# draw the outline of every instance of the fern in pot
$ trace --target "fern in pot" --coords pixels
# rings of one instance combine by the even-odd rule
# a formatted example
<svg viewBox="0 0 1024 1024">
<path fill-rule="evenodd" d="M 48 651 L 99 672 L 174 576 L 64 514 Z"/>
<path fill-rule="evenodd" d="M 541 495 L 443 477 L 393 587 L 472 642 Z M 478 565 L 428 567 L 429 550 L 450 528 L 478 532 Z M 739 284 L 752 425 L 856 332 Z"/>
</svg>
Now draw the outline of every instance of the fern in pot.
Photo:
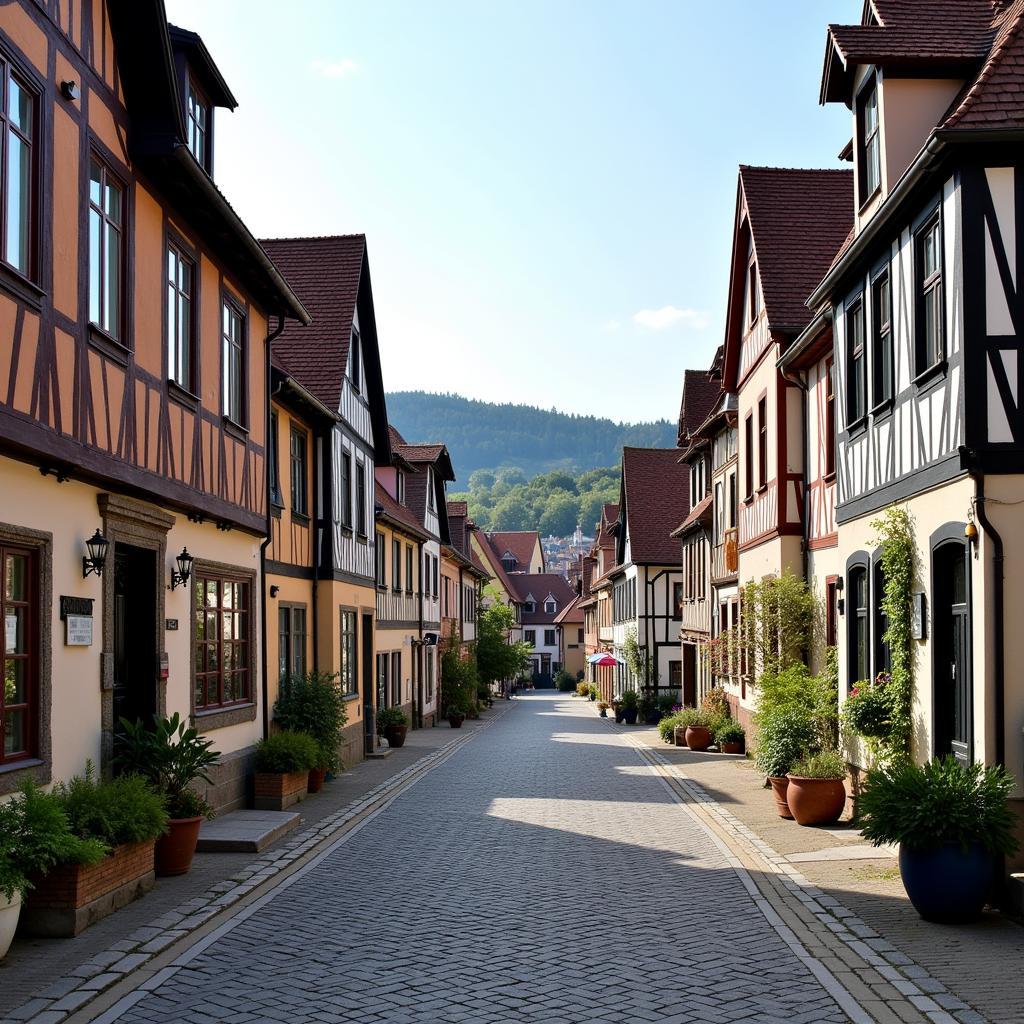
<svg viewBox="0 0 1024 1024">
<path fill-rule="evenodd" d="M 910 901 L 923 919 L 944 923 L 963 923 L 979 916 L 996 877 L 996 858 L 1014 853 L 1018 845 L 1013 833 L 1014 817 L 1007 802 L 1014 780 L 1004 767 L 964 763 L 949 755 L 918 766 L 905 758 L 870 770 L 857 806 L 864 822 L 863 835 L 875 845 L 898 844 L 901 876 Z"/>
</svg>

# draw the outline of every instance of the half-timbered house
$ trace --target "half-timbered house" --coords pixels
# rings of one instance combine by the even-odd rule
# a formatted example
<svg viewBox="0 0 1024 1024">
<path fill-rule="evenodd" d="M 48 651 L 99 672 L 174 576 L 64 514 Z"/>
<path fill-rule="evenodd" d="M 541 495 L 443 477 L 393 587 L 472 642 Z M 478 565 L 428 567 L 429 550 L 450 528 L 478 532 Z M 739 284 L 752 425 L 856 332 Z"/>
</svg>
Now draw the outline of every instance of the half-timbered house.
<svg viewBox="0 0 1024 1024">
<path fill-rule="evenodd" d="M 289 325 L 273 340 L 273 354 L 289 372 L 289 378 L 331 412 L 331 419 L 310 434 L 291 422 L 285 434 L 280 423 L 272 442 L 276 446 L 279 480 L 287 467 L 289 500 L 301 493 L 298 478 L 309 478 L 310 500 L 303 508 L 274 509 L 266 583 L 274 589 L 278 622 L 282 619 L 281 605 L 308 609 L 307 623 L 312 637 L 312 667 L 336 675 L 350 703 L 342 759 L 351 763 L 376 750 L 373 622 L 376 614 L 374 504 L 375 464 L 389 465 L 391 455 L 365 235 L 350 235 L 263 240 L 263 247 L 293 283 L 313 319 L 311 326 Z"/>
<path fill-rule="evenodd" d="M 556 573 L 522 573 L 513 573 L 510 578 L 518 593 L 523 639 L 530 647 L 531 672 L 534 685 L 547 687 L 551 685 L 553 677 L 562 667 L 559 628 L 556 620 L 561 612 L 574 602 L 576 595 L 564 577 Z"/>
<path fill-rule="evenodd" d="M 208 797 L 220 809 L 242 805 L 253 746 L 265 729 L 263 600 L 260 592 L 261 542 L 268 528 L 266 455 L 269 340 L 287 320 L 307 322 L 302 304 L 218 189 L 214 179 L 214 122 L 237 102 L 198 36 L 169 26 L 159 0 L 97 0 L 89 5 L 17 1 L 0 6 L 0 80 L 4 154 L 0 177 L 0 566 L 4 628 L 0 642 L 6 684 L 0 692 L 0 794 L 31 777 L 44 782 L 81 772 L 89 759 L 106 772 L 113 764 L 119 720 L 178 712 L 211 738 L 222 756 Z"/>
<path fill-rule="evenodd" d="M 442 553 L 442 569 L 447 558 L 453 565 L 453 592 L 451 600 L 455 614 L 458 641 L 464 655 L 468 656 L 476 639 L 477 621 L 483 587 L 490 581 L 491 575 L 472 549 L 471 536 L 477 528 L 468 515 L 468 507 L 466 501 L 448 501 L 449 534 L 452 542 Z"/>
<path fill-rule="evenodd" d="M 1015 626 L 1024 607 L 1024 574 L 1008 571 L 1021 544 L 1020 502 L 1024 500 L 1024 290 L 1022 284 L 1024 167 L 1019 150 L 1024 89 L 1024 10 L 1020 3 L 974 0 L 921 5 L 871 0 L 860 25 L 828 27 L 821 102 L 842 102 L 851 110 L 854 231 L 809 302 L 833 315 L 838 440 L 836 512 L 845 616 L 838 633 L 842 690 L 888 666 L 878 600 L 883 584 L 872 521 L 887 505 L 903 504 L 911 514 L 916 540 L 914 675 L 915 754 L 920 758 L 951 752 L 964 760 L 1006 763 L 1019 777 L 1024 757 L 1021 683 L 1007 667 L 1024 660 L 1024 638 Z"/>
</svg>

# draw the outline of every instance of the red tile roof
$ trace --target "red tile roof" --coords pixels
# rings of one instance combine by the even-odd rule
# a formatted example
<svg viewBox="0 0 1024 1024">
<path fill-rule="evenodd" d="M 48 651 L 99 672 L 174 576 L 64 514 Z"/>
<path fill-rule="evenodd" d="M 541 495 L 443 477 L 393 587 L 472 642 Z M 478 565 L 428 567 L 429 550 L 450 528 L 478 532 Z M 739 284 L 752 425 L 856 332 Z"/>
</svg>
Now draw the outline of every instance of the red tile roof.
<svg viewBox="0 0 1024 1024">
<path fill-rule="evenodd" d="M 428 535 L 410 509 L 396 501 L 380 483 L 375 482 L 375 503 L 383 508 L 383 515 L 389 519 L 392 525 L 396 525 L 418 539 L 426 540 Z"/>
<path fill-rule="evenodd" d="M 710 519 L 710 512 L 713 499 L 712 495 L 708 494 L 692 509 L 683 521 L 673 532 L 673 536 L 678 537 L 688 532 L 696 525 L 702 521 Z"/>
<path fill-rule="evenodd" d="M 849 170 L 817 170 L 740 166 L 740 184 L 746 203 L 768 321 L 772 329 L 794 332 L 801 330 L 812 318 L 805 304 L 807 298 L 822 279 L 851 228 L 853 216 L 853 172 Z"/>
<path fill-rule="evenodd" d="M 577 597 L 574 601 L 557 614 L 554 620 L 556 624 L 563 625 L 567 623 L 576 624 L 582 624 L 584 620 L 584 616 L 583 609 L 581 605 L 581 598 Z"/>
<path fill-rule="evenodd" d="M 517 600 L 517 590 L 501 564 L 500 556 L 496 555 L 484 531 L 477 529 L 471 534 L 476 538 L 483 553 L 483 559 L 490 574 L 499 581 L 511 600 Z"/>
<path fill-rule="evenodd" d="M 262 247 L 286 277 L 313 319 L 309 327 L 286 322 L 284 330 L 273 343 L 273 349 L 300 383 L 325 405 L 334 410 L 339 409 L 343 378 L 346 371 L 353 321 L 366 251 L 366 238 L 361 234 L 260 240 Z"/>
<path fill-rule="evenodd" d="M 534 553 L 535 547 L 541 547 L 541 562 L 544 566 L 543 549 L 540 545 L 540 534 L 536 531 L 503 531 L 486 534 L 497 557 L 501 559 L 506 551 L 512 554 L 518 564 L 513 568 L 512 572 L 529 572 L 532 557 Z"/>
<path fill-rule="evenodd" d="M 622 490 L 625 501 L 625 514 L 632 563 L 639 564 L 675 565 L 681 560 L 680 544 L 670 536 L 688 512 L 689 468 L 678 463 L 678 449 L 651 449 L 624 447 L 622 463 Z"/>
<path fill-rule="evenodd" d="M 688 369 L 684 371 L 683 389 L 678 426 L 678 435 L 680 446 L 685 444 L 689 436 L 695 432 L 708 416 L 721 393 L 721 381 L 713 376 L 711 371 L 692 370 Z"/>
<path fill-rule="evenodd" d="M 536 573 L 534 574 L 514 574 L 510 576 L 519 602 L 525 602 L 531 594 L 535 602 L 535 611 L 530 613 L 523 609 L 520 619 L 524 625 L 536 625 L 553 624 L 559 612 L 577 596 L 564 577 L 556 573 Z M 556 613 L 544 612 L 544 603 L 549 594 L 555 598 L 557 607 Z"/>
</svg>

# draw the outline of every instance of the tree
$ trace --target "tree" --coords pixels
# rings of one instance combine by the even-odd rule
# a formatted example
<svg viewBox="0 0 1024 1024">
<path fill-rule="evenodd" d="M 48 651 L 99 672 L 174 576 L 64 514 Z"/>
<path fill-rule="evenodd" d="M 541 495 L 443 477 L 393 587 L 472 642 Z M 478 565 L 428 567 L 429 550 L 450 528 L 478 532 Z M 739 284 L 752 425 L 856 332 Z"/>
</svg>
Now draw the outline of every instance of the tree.
<svg viewBox="0 0 1024 1024">
<path fill-rule="evenodd" d="M 524 641 L 510 642 L 509 635 L 515 624 L 515 613 L 508 606 L 496 601 L 488 607 L 479 609 L 477 625 L 476 656 L 478 677 L 481 682 L 488 685 L 502 681 L 517 678 L 527 666 L 531 649 Z"/>
<path fill-rule="evenodd" d="M 494 486 L 496 479 L 495 474 L 491 471 L 482 469 L 478 469 L 471 473 L 468 478 L 468 486 L 470 491 L 488 490 Z"/>
<path fill-rule="evenodd" d="M 563 490 L 551 495 L 539 520 L 538 529 L 542 536 L 566 537 L 572 534 L 576 527 L 579 515 L 579 502 L 577 498 Z"/>
</svg>

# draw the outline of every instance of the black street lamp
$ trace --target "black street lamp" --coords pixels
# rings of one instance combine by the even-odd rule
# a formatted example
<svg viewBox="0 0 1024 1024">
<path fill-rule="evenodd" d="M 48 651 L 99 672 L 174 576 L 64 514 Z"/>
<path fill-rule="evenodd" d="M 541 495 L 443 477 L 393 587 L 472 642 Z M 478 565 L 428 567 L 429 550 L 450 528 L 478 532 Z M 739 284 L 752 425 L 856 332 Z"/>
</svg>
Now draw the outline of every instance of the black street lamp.
<svg viewBox="0 0 1024 1024">
<path fill-rule="evenodd" d="M 88 555 L 83 557 L 83 579 L 92 574 L 102 576 L 107 550 L 109 546 L 109 542 L 101 533 L 98 528 L 86 543 Z"/>
<path fill-rule="evenodd" d="M 170 590 L 175 590 L 178 585 L 186 586 L 191 576 L 192 568 L 194 559 L 188 552 L 184 546 L 182 552 L 177 556 L 176 561 L 177 569 L 172 572 L 172 576 Z"/>
</svg>

